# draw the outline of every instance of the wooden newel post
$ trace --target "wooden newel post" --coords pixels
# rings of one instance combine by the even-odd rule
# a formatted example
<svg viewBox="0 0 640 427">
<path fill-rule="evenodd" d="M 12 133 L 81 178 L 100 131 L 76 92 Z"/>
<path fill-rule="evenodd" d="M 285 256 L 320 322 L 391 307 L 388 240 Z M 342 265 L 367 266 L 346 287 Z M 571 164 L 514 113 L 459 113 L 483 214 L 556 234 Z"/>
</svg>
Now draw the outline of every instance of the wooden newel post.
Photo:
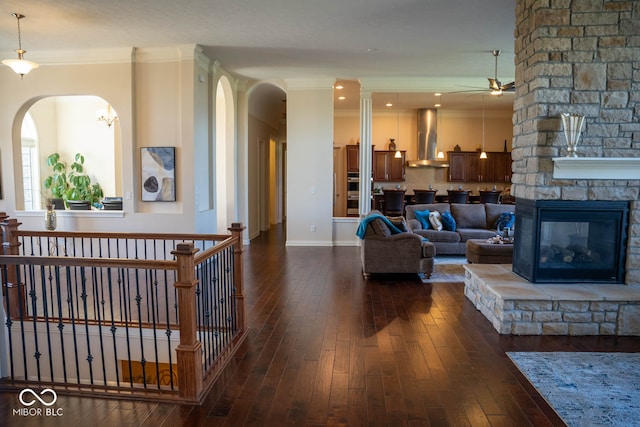
<svg viewBox="0 0 640 427">
<path fill-rule="evenodd" d="M 5 305 L 5 309 L 9 313 L 9 317 L 16 319 L 21 317 L 26 306 L 26 291 L 23 287 L 23 292 L 20 292 L 20 284 L 18 281 L 17 264 L 11 264 L 2 269 L 6 272 L 6 277 L 4 277 L 2 282 Z M 3 243 L 3 255 L 19 255 L 19 249 L 20 245 L 16 232 L 21 224 L 17 219 L 7 219 L 6 213 L 0 213 L 0 219 L 3 215 L 2 227 Z M 8 306 L 6 305 L 8 300 Z"/>
<path fill-rule="evenodd" d="M 236 301 L 238 324 L 237 323 L 239 330 L 244 331 L 245 329 L 244 301 L 243 288 L 243 263 L 242 259 L 243 249 L 242 233 L 245 228 L 241 223 L 232 223 L 230 228 L 227 229 L 237 238 L 237 240 L 233 247 L 234 263 L 234 277 L 236 289 Z"/>
<path fill-rule="evenodd" d="M 180 336 L 180 343 L 176 350 L 177 356 L 178 374 L 179 396 L 196 402 L 203 390 L 203 368 L 201 343 L 197 339 L 197 327 L 196 318 L 197 314 L 196 299 L 196 286 L 198 281 L 195 277 L 194 256 L 197 251 L 191 242 L 178 243 L 172 254 L 177 257 L 177 281 L 174 285 L 178 291 L 178 309 Z"/>
</svg>

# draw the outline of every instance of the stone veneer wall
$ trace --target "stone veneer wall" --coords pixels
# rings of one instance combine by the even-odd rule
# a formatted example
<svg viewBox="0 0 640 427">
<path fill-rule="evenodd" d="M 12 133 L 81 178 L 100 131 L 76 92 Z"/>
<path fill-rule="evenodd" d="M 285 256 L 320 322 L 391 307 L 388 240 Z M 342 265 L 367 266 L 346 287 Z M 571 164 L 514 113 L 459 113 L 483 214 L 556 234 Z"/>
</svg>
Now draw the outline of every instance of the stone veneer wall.
<svg viewBox="0 0 640 427">
<path fill-rule="evenodd" d="M 603 335 L 640 336 L 640 290 L 636 287 L 606 284 L 584 284 L 575 286 L 546 284 L 542 285 L 534 285 L 514 274 L 503 265 L 490 264 L 474 264 L 465 266 L 465 295 L 489 321 L 499 334 L 526 335 Z"/>
<path fill-rule="evenodd" d="M 631 207 L 626 284 L 640 285 L 640 207 L 637 202 L 640 191 L 640 180 L 554 180 L 552 157 L 566 156 L 566 146 L 560 116 L 562 112 L 578 113 L 586 116 L 586 123 L 578 148 L 579 157 L 640 157 L 640 1 L 600 0 L 516 0 L 515 62 L 516 68 L 516 95 L 514 103 L 514 123 L 512 195 L 532 200 L 550 199 L 563 200 L 632 200 Z"/>
</svg>

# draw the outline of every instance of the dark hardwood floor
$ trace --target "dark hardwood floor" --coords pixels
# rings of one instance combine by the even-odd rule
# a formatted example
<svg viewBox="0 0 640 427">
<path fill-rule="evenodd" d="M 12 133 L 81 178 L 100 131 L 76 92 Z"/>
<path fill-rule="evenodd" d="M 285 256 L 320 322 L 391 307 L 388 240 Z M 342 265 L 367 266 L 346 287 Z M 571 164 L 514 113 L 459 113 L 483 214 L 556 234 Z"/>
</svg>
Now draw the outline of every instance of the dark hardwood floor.
<svg viewBox="0 0 640 427">
<path fill-rule="evenodd" d="M 462 283 L 423 284 L 413 276 L 365 280 L 361 273 L 358 247 L 317 248 L 284 247 L 282 228 L 277 227 L 253 241 L 245 253 L 245 264 L 247 317 L 250 330 L 246 339 L 201 406 L 196 406 L 60 396 L 56 405 L 64 410 L 61 417 L 21 417 L 12 415 L 12 408 L 19 407 L 18 393 L 0 393 L 0 426 L 7 426 L 240 426 L 323 426 L 327 425 L 370 426 L 542 426 L 562 425 L 561 421 L 508 360 L 505 351 L 617 351 L 640 352 L 640 339 L 629 337 L 518 337 L 498 335 L 488 322 L 464 297 Z"/>
</svg>

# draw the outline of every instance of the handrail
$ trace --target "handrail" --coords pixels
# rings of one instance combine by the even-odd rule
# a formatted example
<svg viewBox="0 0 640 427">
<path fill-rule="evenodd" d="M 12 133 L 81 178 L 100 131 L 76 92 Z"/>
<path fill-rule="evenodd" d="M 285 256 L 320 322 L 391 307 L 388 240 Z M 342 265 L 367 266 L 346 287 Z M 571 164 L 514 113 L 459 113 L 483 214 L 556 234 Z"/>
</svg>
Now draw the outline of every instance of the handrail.
<svg viewBox="0 0 640 427">
<path fill-rule="evenodd" d="M 134 240 L 138 239 L 157 240 L 204 240 L 219 241 L 228 239 L 230 235 L 212 234 L 176 233 L 151 233 L 117 232 L 88 232 L 66 231 L 21 230 L 17 229 L 15 233 L 18 236 L 64 237 L 93 238 L 106 238 Z"/>
</svg>

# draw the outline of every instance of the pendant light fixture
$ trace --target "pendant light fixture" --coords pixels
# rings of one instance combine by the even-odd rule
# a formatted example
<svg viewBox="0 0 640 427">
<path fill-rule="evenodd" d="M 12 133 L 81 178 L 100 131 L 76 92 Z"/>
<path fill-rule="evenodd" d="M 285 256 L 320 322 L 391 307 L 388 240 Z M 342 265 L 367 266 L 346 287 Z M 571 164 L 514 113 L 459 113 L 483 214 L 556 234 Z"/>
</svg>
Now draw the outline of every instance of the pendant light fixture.
<svg viewBox="0 0 640 427">
<path fill-rule="evenodd" d="M 20 20 L 26 17 L 19 13 L 13 13 L 12 15 L 17 19 L 18 37 L 19 48 L 16 51 L 18 55 L 18 59 L 5 59 L 1 62 L 13 69 L 13 71 L 20 75 L 22 80 L 24 75 L 29 73 L 31 70 L 39 67 L 39 64 L 32 61 L 25 60 L 23 55 L 27 52 L 22 49 L 21 40 Z"/>
<path fill-rule="evenodd" d="M 399 135 L 399 94 L 396 94 L 396 110 L 397 122 L 396 139 L 398 139 Z M 400 150 L 398 149 L 397 148 L 394 157 L 397 158 L 402 158 L 402 154 Z"/>
<path fill-rule="evenodd" d="M 437 143 L 441 142 L 442 140 L 442 131 L 439 129 L 442 129 L 442 123 L 443 119 L 442 114 L 443 113 L 439 112 L 436 117 L 436 121 L 441 123 L 437 124 L 436 129 L 440 130 L 438 134 L 437 135 Z M 443 160 L 445 159 L 444 152 L 440 150 L 437 150 L 436 160 Z M 440 102 L 434 105 L 437 109 L 442 107 L 442 94 L 440 93 L 436 93 L 435 96 L 440 97 Z"/>
<path fill-rule="evenodd" d="M 483 94 L 482 99 L 482 149 L 481 153 L 479 157 L 481 159 L 487 159 L 487 154 L 485 151 L 484 145 L 485 139 L 485 98 Z"/>
</svg>

